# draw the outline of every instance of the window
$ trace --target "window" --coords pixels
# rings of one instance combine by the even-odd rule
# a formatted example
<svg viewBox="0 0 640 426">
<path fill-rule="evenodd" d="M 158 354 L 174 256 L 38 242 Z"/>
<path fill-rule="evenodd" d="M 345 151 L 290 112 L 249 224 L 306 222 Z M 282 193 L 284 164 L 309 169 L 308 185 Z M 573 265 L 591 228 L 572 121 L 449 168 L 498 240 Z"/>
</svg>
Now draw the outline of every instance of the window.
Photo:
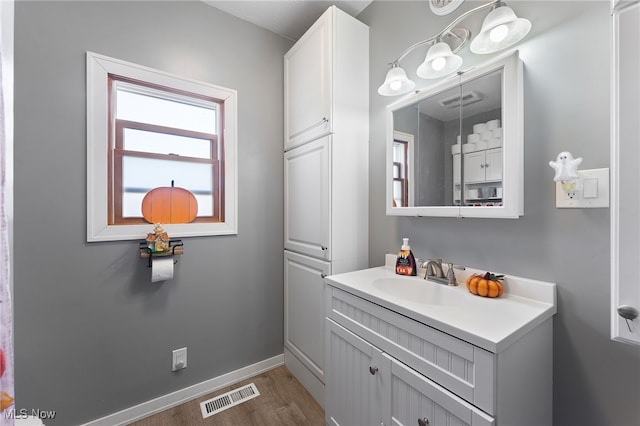
<svg viewBox="0 0 640 426">
<path fill-rule="evenodd" d="M 404 207 L 413 206 L 413 195 L 414 191 L 413 186 L 413 169 L 411 166 L 413 163 L 414 150 L 413 135 L 397 131 L 394 131 L 393 152 L 393 174 L 392 178 L 393 202 L 393 207 Z"/>
<path fill-rule="evenodd" d="M 394 140 L 393 145 L 393 199 L 394 207 L 408 207 L 408 194 L 407 167 L 407 142 Z"/>
<path fill-rule="evenodd" d="M 224 197 L 221 172 L 224 165 L 222 160 L 223 140 L 217 135 L 219 117 L 223 112 L 223 106 L 219 100 L 201 98 L 195 94 L 178 94 L 166 88 L 153 87 L 143 82 L 133 82 L 117 76 L 109 76 L 111 111 L 113 111 L 110 127 L 114 129 L 114 141 L 110 154 L 112 163 L 109 196 L 113 201 L 109 224 L 147 223 L 142 217 L 141 207 L 144 196 L 155 187 L 177 186 L 187 189 L 194 194 L 198 203 L 197 222 L 217 222 L 225 219 L 221 201 Z"/>
<path fill-rule="evenodd" d="M 195 220 L 187 224 L 167 224 L 165 228 L 171 237 L 230 234 L 237 233 L 236 145 L 236 92 L 206 83 L 193 81 L 141 66 L 94 54 L 87 54 L 88 179 L 88 241 L 99 241 L 143 238 L 150 229 L 150 225 L 142 216 L 141 206 L 144 196 L 153 188 L 175 186 L 185 188 L 194 194 L 198 203 L 198 212 Z"/>
</svg>

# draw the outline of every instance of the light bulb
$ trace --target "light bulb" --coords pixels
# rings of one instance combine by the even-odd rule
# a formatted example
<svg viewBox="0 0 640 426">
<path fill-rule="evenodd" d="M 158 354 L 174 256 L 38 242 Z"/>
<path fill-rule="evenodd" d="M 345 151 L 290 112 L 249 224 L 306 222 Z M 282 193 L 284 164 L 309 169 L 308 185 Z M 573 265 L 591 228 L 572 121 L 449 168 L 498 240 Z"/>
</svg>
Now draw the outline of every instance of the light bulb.
<svg viewBox="0 0 640 426">
<path fill-rule="evenodd" d="M 439 57 L 435 59 L 431 62 L 431 64 L 432 68 L 437 71 L 441 70 L 445 67 L 446 63 L 446 59 L 443 57 Z"/>
<path fill-rule="evenodd" d="M 491 29 L 489 36 L 490 40 L 494 42 L 499 42 L 505 39 L 509 31 L 509 30 L 507 26 L 508 25 L 502 24 Z"/>
<path fill-rule="evenodd" d="M 390 86 L 391 90 L 396 91 L 400 89 L 402 85 L 402 82 L 399 80 L 394 80 L 389 83 L 389 88 Z"/>
</svg>

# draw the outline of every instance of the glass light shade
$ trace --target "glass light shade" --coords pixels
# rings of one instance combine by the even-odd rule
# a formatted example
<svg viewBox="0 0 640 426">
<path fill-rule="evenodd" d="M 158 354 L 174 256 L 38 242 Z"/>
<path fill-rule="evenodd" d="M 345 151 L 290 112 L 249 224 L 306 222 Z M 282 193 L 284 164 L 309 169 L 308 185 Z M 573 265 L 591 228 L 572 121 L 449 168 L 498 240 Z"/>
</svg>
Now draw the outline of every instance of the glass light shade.
<svg viewBox="0 0 640 426">
<path fill-rule="evenodd" d="M 527 35 L 531 28 L 531 24 L 529 20 L 517 17 L 512 9 L 507 6 L 501 6 L 492 10 L 484 19 L 480 33 L 473 39 L 470 45 L 470 49 L 473 53 L 480 54 L 486 54 L 496 52 L 506 48 L 518 42 Z"/>
<path fill-rule="evenodd" d="M 384 83 L 378 88 L 378 93 L 383 96 L 394 96 L 404 94 L 412 91 L 415 87 L 415 83 L 407 78 L 406 72 L 397 64 L 394 64 L 387 74 Z"/>
<path fill-rule="evenodd" d="M 439 78 L 450 74 L 458 70 L 461 66 L 463 62 L 462 58 L 452 52 L 448 44 L 444 42 L 439 42 L 430 47 L 426 55 L 424 62 L 417 68 L 417 75 L 422 78 L 428 79 Z"/>
</svg>

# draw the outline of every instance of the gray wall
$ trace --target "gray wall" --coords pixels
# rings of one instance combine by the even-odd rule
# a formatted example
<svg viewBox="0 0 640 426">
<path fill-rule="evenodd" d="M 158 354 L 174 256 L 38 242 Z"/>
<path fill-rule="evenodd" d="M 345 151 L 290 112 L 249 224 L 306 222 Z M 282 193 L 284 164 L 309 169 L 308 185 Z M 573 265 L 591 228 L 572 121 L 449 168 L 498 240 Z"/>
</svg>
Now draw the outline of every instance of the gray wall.
<svg viewBox="0 0 640 426">
<path fill-rule="evenodd" d="M 394 218 L 385 216 L 384 177 L 385 152 L 384 147 L 385 105 L 394 99 L 377 96 L 376 89 L 384 79 L 388 63 L 412 43 L 434 35 L 451 21 L 451 17 L 437 17 L 430 12 L 427 2 L 395 2 L 375 1 L 358 18 L 370 26 L 371 93 L 370 200 L 370 266 L 383 264 L 384 253 L 396 253 L 403 237 L 409 237 L 413 251 L 419 257 L 442 257 L 462 264 L 558 283 L 558 312 L 554 320 L 554 425 L 561 426 L 593 424 L 623 426 L 640 424 L 640 348 L 611 341 L 609 337 L 609 236 L 609 209 L 561 210 L 555 208 L 553 172 L 547 164 L 561 151 L 567 150 L 584 158 L 581 169 L 609 167 L 609 63 L 610 29 L 609 2 L 600 0 L 557 2 L 520 1 L 508 3 L 517 13 L 532 20 L 533 30 L 519 48 L 524 64 L 525 127 L 524 176 L 525 216 L 516 220 L 433 218 Z M 408 55 L 401 65 L 421 88 L 430 83 L 415 77 L 415 69 L 424 58 L 425 50 Z M 470 54 L 467 46 L 462 53 L 466 67 L 487 59 Z M 484 14 L 479 14 L 467 21 L 472 33 L 477 34 Z M 456 16 L 479 3 L 466 1 L 452 16 Z"/>
<path fill-rule="evenodd" d="M 283 339 L 283 172 L 282 161 L 283 119 L 283 55 L 292 43 L 286 39 L 225 14 L 200 2 L 17 2 L 15 6 L 15 312 L 16 408 L 58 410 L 56 421 L 47 421 L 47 425 L 70 425 L 88 421 L 186 387 L 282 353 Z M 87 50 L 238 90 L 239 202 L 239 235 L 185 239 L 185 254 L 179 258 L 173 281 L 151 285 L 149 270 L 137 255 L 137 241 L 86 244 L 85 54 Z M 188 368 L 176 374 L 170 371 L 171 350 L 188 346 Z"/>
</svg>

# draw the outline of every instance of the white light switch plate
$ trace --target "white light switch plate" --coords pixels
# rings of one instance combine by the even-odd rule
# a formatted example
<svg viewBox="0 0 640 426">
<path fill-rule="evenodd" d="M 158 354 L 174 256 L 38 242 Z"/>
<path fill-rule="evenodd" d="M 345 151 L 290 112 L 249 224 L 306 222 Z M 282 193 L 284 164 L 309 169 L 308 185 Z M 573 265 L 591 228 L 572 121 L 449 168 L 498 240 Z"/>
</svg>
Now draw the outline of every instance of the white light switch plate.
<svg viewBox="0 0 640 426">
<path fill-rule="evenodd" d="M 575 182 L 573 190 L 564 190 L 561 182 L 556 182 L 556 208 L 608 208 L 610 204 L 609 199 L 609 168 L 600 168 L 602 169 L 578 170 L 580 178 Z"/>
</svg>

